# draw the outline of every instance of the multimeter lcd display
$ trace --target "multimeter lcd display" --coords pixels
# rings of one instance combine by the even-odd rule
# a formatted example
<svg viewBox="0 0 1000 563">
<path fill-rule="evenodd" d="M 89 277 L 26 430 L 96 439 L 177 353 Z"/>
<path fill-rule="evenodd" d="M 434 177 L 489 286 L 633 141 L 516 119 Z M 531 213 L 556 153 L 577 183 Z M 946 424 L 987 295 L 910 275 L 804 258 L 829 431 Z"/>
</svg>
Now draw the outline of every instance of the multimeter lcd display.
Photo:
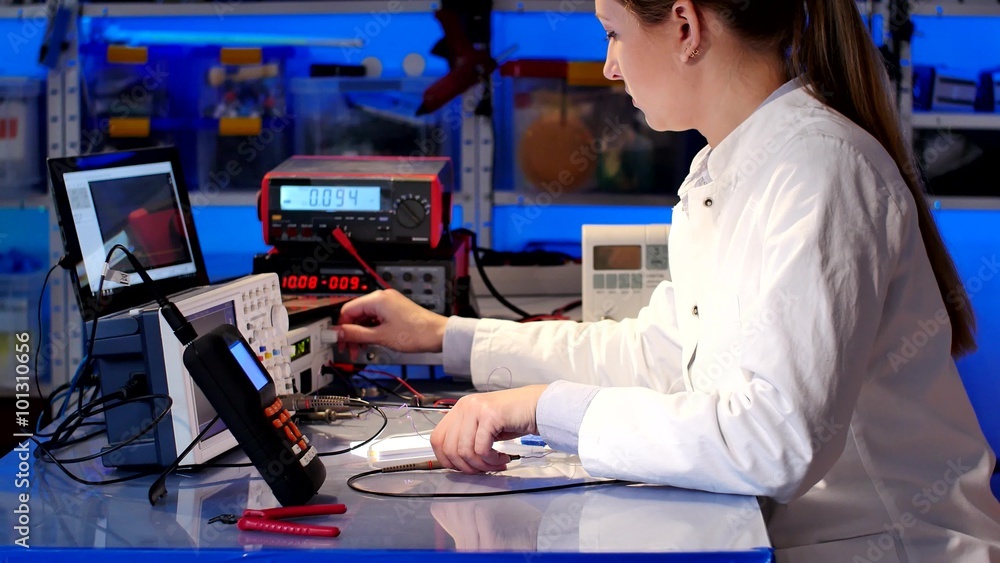
<svg viewBox="0 0 1000 563">
<path fill-rule="evenodd" d="M 234 357 L 240 365 L 257 390 L 260 391 L 270 382 L 270 378 L 260 368 L 251 355 L 250 351 L 242 341 L 237 340 L 230 345 L 230 350 Z"/>
<path fill-rule="evenodd" d="M 595 246 L 593 249 L 593 270 L 638 270 L 642 268 L 642 250 L 641 246 L 635 245 L 619 245 L 615 246 Z"/>
<path fill-rule="evenodd" d="M 381 188 L 374 186 L 298 186 L 282 185 L 279 189 L 281 211 L 315 211 L 338 212 L 348 211 L 371 212 L 377 212 L 381 210 Z"/>
</svg>

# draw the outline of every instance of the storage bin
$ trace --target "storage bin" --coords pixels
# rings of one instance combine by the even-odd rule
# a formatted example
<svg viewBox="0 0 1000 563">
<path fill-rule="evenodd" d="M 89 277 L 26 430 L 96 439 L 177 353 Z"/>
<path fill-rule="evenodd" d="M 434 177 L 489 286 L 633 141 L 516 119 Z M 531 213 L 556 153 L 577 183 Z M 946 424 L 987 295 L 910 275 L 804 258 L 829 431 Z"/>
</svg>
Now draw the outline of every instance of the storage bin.
<svg viewBox="0 0 1000 563">
<path fill-rule="evenodd" d="M 42 173 L 43 168 L 40 143 L 39 109 L 42 87 L 41 81 L 27 78 L 0 77 L 0 200 L 11 200 L 45 192 Z"/>
<path fill-rule="evenodd" d="M 397 156 L 409 157 L 440 156 L 450 157 L 458 170 L 459 141 L 462 115 L 460 98 L 429 114 L 417 115 L 425 90 L 437 79 L 424 77 L 390 79 L 353 77 L 294 79 L 291 84 L 292 107 L 296 125 L 295 153 L 300 155 Z"/>
<path fill-rule="evenodd" d="M 295 53 L 291 48 L 276 47 L 262 48 L 240 48 L 222 47 L 214 51 L 210 64 L 199 79 L 201 86 L 200 110 L 202 119 L 198 127 L 199 180 L 193 189 L 201 191 L 206 198 L 212 198 L 217 194 L 236 190 L 253 191 L 259 190 L 263 175 L 291 156 L 291 120 L 286 108 L 286 60 Z"/>
<path fill-rule="evenodd" d="M 535 60 L 510 61 L 502 65 L 497 98 L 497 190 L 531 194 L 544 191 L 554 196 L 575 193 L 676 195 L 677 189 L 687 173 L 691 157 L 705 144 L 696 133 L 658 133 L 650 129 L 620 83 L 605 80 L 602 63 Z"/>
</svg>

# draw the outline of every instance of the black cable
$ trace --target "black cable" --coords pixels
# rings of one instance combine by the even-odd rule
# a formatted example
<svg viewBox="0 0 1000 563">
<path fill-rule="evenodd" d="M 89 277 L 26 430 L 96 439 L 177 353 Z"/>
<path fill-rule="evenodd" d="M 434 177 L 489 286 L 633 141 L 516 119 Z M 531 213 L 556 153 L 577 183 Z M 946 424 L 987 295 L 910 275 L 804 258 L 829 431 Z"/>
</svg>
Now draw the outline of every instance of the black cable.
<svg viewBox="0 0 1000 563">
<path fill-rule="evenodd" d="M 49 269 L 43 281 L 38 300 L 37 312 L 38 342 L 37 340 L 34 356 L 34 379 L 36 390 L 40 399 L 44 401 L 45 398 L 41 391 L 38 369 L 38 358 L 41 346 L 42 324 L 41 312 L 43 300 L 48 281 L 51 275 L 62 263 L 62 259 Z M 48 407 L 43 405 L 43 409 Z"/>
<path fill-rule="evenodd" d="M 170 396 L 161 394 L 150 394 L 138 396 L 129 396 L 130 386 L 126 385 L 116 392 L 83 404 L 86 391 L 85 384 L 78 389 L 77 410 L 66 417 L 53 432 L 46 435 L 52 438 L 44 443 L 32 438 L 38 446 L 34 454 L 45 462 L 55 463 L 68 477 L 82 484 L 95 485 L 104 485 L 133 480 L 150 475 L 155 472 L 143 472 L 133 475 L 101 481 L 91 481 L 78 477 L 68 470 L 64 464 L 89 461 L 126 447 L 154 429 L 170 411 L 173 401 Z M 99 433 L 93 433 L 73 439 L 69 439 L 80 427 L 99 424 L 83 422 L 88 418 L 129 403 L 157 399 L 166 399 L 166 405 L 154 419 L 137 433 L 127 439 L 99 452 L 70 459 L 57 459 L 53 452 L 93 437 Z M 159 292 L 145 269 L 135 256 L 124 245 L 116 244 L 106 254 L 103 271 L 98 283 L 94 320 L 92 324 L 85 363 L 79 380 L 85 380 L 93 374 L 92 364 L 101 296 L 113 253 L 117 250 L 121 250 L 160 305 L 160 311 L 180 341 L 185 345 L 194 339 L 196 333 L 176 307 Z M 56 266 L 64 265 L 65 255 L 47 274 L 39 300 L 38 311 L 40 327 L 41 304 L 45 284 Z M 174 463 L 177 463 L 203 435 L 204 431 Z M 74 389 L 71 385 L 66 400 L 72 400 Z M 35 360 L 35 374 L 37 387 L 37 350 Z M 95 385 L 92 393 L 96 394 L 100 385 Z"/>
<path fill-rule="evenodd" d="M 371 410 L 376 411 L 383 419 L 382 425 L 372 436 L 359 443 L 347 448 L 335 451 L 318 453 L 318 457 L 325 457 L 347 453 L 355 450 L 370 443 L 380 435 L 386 427 L 388 422 L 387 416 L 379 407 L 357 399 L 351 399 L 359 404 L 355 406 L 364 406 Z M 253 467 L 253 463 L 204 463 L 206 464 L 178 466 L 176 471 L 197 471 L 202 469 L 219 468 L 236 468 Z"/>
<path fill-rule="evenodd" d="M 97 324 L 100 316 L 99 311 L 101 302 L 100 297 L 103 293 L 103 288 L 105 277 L 102 273 L 100 277 L 96 294 L 97 298 L 94 304 L 94 319 L 92 323 L 90 338 L 88 342 L 87 353 L 84 359 L 85 364 L 84 371 L 80 376 L 81 382 L 93 374 L 93 352 L 96 336 Z M 111 257 L 114 251 L 119 247 L 124 248 L 120 245 L 116 245 L 108 251 L 104 262 L 106 267 L 110 263 Z M 78 401 L 78 411 L 82 406 L 83 388 L 81 388 L 80 395 Z"/>
<path fill-rule="evenodd" d="M 36 428 L 35 436 L 47 437 L 51 436 L 51 432 L 47 434 L 38 430 L 50 424 L 54 421 L 54 417 L 53 412 L 55 408 L 54 403 L 55 398 L 63 389 L 67 389 L 67 394 L 66 401 L 71 400 L 69 388 L 69 382 L 60 385 L 51 391 L 47 398 L 44 400 L 43 409 L 39 416 L 39 419 Z"/>
<path fill-rule="evenodd" d="M 78 477 L 75 475 L 56 458 L 50 457 L 51 462 L 56 464 L 66 475 L 76 482 L 86 485 L 100 486 L 114 484 L 133 480 L 145 477 L 153 474 L 155 472 L 143 472 L 127 476 L 100 481 L 92 481 Z M 33 437 L 29 438 L 39 447 L 44 448 L 43 444 Z"/>
<path fill-rule="evenodd" d="M 49 434 L 53 438 L 46 443 L 57 444 L 72 435 L 83 421 L 88 417 L 101 413 L 91 411 L 91 409 L 112 401 L 126 398 L 123 392 L 120 391 L 101 398 L 92 400 L 85 405 L 81 405 L 77 410 L 70 413 L 64 418 L 53 432 Z"/>
<path fill-rule="evenodd" d="M 86 397 L 87 389 L 84 387 L 80 389 L 78 397 L 78 409 L 83 408 L 83 403 Z M 88 401 L 94 401 L 99 391 L 99 383 L 95 383 L 90 390 L 91 395 Z M 81 375 L 81 379 L 93 376 L 94 374 L 93 367 L 88 361 L 88 368 Z"/>
<path fill-rule="evenodd" d="M 575 300 L 563 306 L 552 311 L 552 315 L 562 315 L 572 310 L 582 306 L 582 300 Z"/>
<path fill-rule="evenodd" d="M 364 403 L 369 409 L 374 410 L 383 418 L 383 422 L 379 429 L 372 436 L 361 442 L 353 446 L 343 449 L 330 452 L 320 453 L 317 455 L 320 457 L 324 457 L 343 454 L 350 452 L 368 444 L 378 437 L 386 427 L 388 423 L 388 418 L 379 406 L 371 405 L 364 401 L 359 401 L 360 403 Z"/>
<path fill-rule="evenodd" d="M 160 308 L 159 311 L 183 346 L 187 346 L 197 335 L 193 327 L 175 305 L 170 301 L 158 290 L 142 264 L 127 248 L 120 244 L 116 244 L 110 250 L 105 261 L 105 268 L 109 264 L 111 255 L 116 249 L 120 249 L 124 254 L 152 294 Z M 105 275 L 102 274 L 102 282 Z"/>
<path fill-rule="evenodd" d="M 528 318 L 533 316 L 513 304 L 501 295 L 489 279 L 486 273 L 479 253 L 485 249 L 478 247 L 476 233 L 466 229 L 458 229 L 468 234 L 472 240 L 472 253 L 476 267 L 484 284 L 495 299 L 514 313 L 518 314 L 522 318 Z"/>
<path fill-rule="evenodd" d="M 199 433 L 175 459 L 167 468 L 163 470 L 148 490 L 148 499 L 151 505 L 155 506 L 156 502 L 168 493 L 165 484 L 167 477 L 173 472 L 179 468 L 180 461 L 189 454 L 196 444 L 200 443 L 205 434 L 219 421 L 220 415 L 217 414 Z"/>
<path fill-rule="evenodd" d="M 154 419 L 137 433 L 126 440 L 118 443 L 111 447 L 89 455 L 68 459 L 58 459 L 59 463 L 78 463 L 91 460 L 116 451 L 125 447 L 134 442 L 152 430 L 158 423 L 162 421 L 171 408 L 173 400 L 170 396 L 162 394 L 151 394 L 122 399 L 117 403 L 109 405 L 101 404 L 98 409 L 88 413 L 80 418 L 86 418 L 134 402 L 159 399 L 165 399 L 168 403 Z M 39 445 L 43 451 L 42 460 L 47 461 L 46 457 L 56 460 L 47 442 Z M 56 449 L 63 447 L 58 440 L 51 440 L 56 442 Z"/>
<path fill-rule="evenodd" d="M 356 485 L 357 481 L 377 474 L 390 473 L 379 469 L 375 469 L 352 476 L 347 481 L 348 487 L 357 492 L 386 497 L 397 498 L 466 498 L 500 496 L 551 491 L 573 488 L 625 484 L 630 484 L 630 482 L 621 480 L 589 481 L 550 486 L 498 491 L 458 493 L 398 493 L 367 490 Z M 397 474 L 400 471 L 392 471 Z M 428 469 L 418 469 L 424 471 Z"/>
<path fill-rule="evenodd" d="M 353 374 L 367 381 L 384 392 L 388 394 L 393 395 L 405 402 L 409 402 L 410 398 L 403 395 L 387 387 L 382 385 L 376 381 L 359 372 L 360 373 Z M 401 383 L 399 387 L 403 387 Z"/>
<path fill-rule="evenodd" d="M 102 428 L 94 433 L 86 434 L 80 437 L 67 440 L 61 442 L 55 446 L 46 446 L 50 452 L 84 442 L 90 439 L 104 434 L 106 430 L 103 423 L 95 422 L 88 423 L 79 424 L 78 428 L 89 426 L 98 426 Z"/>
</svg>

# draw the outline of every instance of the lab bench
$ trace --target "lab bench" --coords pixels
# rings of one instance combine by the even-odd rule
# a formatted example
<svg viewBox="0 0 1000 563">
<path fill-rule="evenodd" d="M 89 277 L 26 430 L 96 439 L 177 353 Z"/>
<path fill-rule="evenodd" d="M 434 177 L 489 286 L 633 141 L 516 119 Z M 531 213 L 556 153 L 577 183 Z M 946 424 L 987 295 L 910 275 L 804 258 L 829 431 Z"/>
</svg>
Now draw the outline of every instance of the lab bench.
<svg viewBox="0 0 1000 563">
<path fill-rule="evenodd" d="M 218 514 L 241 514 L 244 508 L 271 508 L 279 505 L 254 468 L 217 468 L 167 479 L 168 495 L 152 507 L 146 497 L 153 475 L 125 483 L 97 487 L 76 484 L 53 465 L 30 458 L 25 472 L 17 449 L 0 460 L 0 506 L 12 516 L 2 530 L 1 560 L 12 562 L 47 559 L 157 562 L 196 556 L 198 561 L 230 561 L 240 557 L 271 561 L 301 561 L 302 555 L 404 561 L 430 556 L 439 561 L 550 560 L 769 562 L 774 558 L 756 498 L 644 485 L 608 484 L 546 492 L 472 498 L 390 498 L 355 492 L 346 486 L 347 477 L 369 470 L 364 445 L 357 454 L 324 457 L 328 477 L 312 503 L 343 503 L 347 514 L 312 518 L 303 522 L 339 527 L 341 534 L 335 538 L 306 537 L 237 530 L 237 526 L 207 522 Z M 357 482 L 367 490 L 407 493 L 468 493 L 499 492 L 596 480 L 585 473 L 577 457 L 535 447 L 506 443 L 499 449 L 524 456 L 499 473 L 474 475 L 442 470 L 377 475 Z M 369 437 L 381 426 L 381 417 L 372 414 L 332 424 L 303 427 L 320 452 L 340 449 Z M 388 426 L 382 436 L 420 432 L 426 437 L 441 414 L 387 408 Z M 75 473 L 94 481 L 118 476 L 97 460 L 71 466 Z M 61 453 L 62 457 L 99 450 L 104 438 L 95 438 Z M 28 523 L 27 549 L 14 543 L 21 537 L 16 527 L 23 514 Z M 229 463 L 246 461 L 241 451 L 232 451 L 217 460 Z"/>
</svg>

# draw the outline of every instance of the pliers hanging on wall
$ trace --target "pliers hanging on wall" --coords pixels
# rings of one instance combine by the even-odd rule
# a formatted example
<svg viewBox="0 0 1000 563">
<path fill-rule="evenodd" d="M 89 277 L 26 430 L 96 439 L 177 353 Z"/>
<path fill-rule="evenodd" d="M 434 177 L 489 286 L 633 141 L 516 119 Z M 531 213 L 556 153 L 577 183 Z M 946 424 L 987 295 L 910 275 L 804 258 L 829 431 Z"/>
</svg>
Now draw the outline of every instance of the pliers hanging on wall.
<svg viewBox="0 0 1000 563">
<path fill-rule="evenodd" d="M 289 522 L 281 522 L 282 519 L 308 516 L 342 514 L 346 513 L 346 506 L 342 504 L 328 504 L 262 509 L 245 509 L 241 517 L 231 514 L 221 514 L 210 519 L 207 523 L 221 522 L 225 524 L 236 524 L 239 529 L 245 531 L 258 531 L 296 535 L 326 537 L 337 537 L 340 533 L 339 528 L 331 526 L 314 525 Z"/>
</svg>

